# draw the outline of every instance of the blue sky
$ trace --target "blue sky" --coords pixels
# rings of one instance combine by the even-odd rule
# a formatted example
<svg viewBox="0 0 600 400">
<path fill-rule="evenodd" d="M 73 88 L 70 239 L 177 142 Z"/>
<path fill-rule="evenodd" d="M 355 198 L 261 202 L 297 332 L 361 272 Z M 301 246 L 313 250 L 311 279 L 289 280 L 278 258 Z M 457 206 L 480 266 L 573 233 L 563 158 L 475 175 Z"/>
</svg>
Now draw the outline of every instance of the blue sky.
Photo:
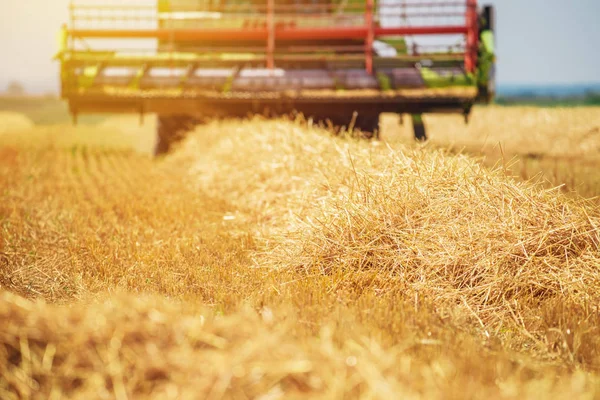
<svg viewBox="0 0 600 400">
<path fill-rule="evenodd" d="M 515 83 L 530 84 L 562 84 L 600 82 L 600 0 L 480 0 L 481 3 L 496 5 L 498 30 L 497 41 L 499 55 L 498 64 L 498 78 L 500 83 L 509 84 Z"/>
<path fill-rule="evenodd" d="M 494 4 L 497 9 L 498 37 L 498 84 L 566 84 L 600 82 L 600 0 L 480 0 L 480 4 Z M 0 16 L 0 91 L 12 80 L 24 82 L 28 90 L 36 92 L 57 91 L 58 65 L 50 59 L 56 50 L 56 35 L 61 23 L 66 22 L 69 0 L 0 0 L 3 11 Z"/>
</svg>

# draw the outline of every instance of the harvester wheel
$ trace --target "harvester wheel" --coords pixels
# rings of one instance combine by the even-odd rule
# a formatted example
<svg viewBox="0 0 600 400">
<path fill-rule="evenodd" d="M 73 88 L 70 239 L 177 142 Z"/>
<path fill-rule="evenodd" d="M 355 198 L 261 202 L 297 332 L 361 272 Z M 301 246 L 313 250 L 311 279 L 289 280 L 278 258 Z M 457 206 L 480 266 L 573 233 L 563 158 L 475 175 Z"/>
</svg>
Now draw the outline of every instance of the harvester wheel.
<svg viewBox="0 0 600 400">
<path fill-rule="evenodd" d="M 423 121 L 422 114 L 412 114 L 412 120 L 414 135 L 415 140 L 418 141 L 422 142 L 427 140 L 427 138 L 425 126 Z"/>
<path fill-rule="evenodd" d="M 184 138 L 186 133 L 192 130 L 196 124 L 195 120 L 193 118 L 186 116 L 158 116 L 157 121 L 157 140 L 154 154 L 158 156 L 167 153 L 175 143 L 180 141 Z"/>
<path fill-rule="evenodd" d="M 362 133 L 361 137 L 369 139 L 373 138 L 378 139 L 379 137 L 379 114 L 365 114 L 361 115 L 358 115 L 354 124 L 355 128 L 359 129 Z"/>
</svg>

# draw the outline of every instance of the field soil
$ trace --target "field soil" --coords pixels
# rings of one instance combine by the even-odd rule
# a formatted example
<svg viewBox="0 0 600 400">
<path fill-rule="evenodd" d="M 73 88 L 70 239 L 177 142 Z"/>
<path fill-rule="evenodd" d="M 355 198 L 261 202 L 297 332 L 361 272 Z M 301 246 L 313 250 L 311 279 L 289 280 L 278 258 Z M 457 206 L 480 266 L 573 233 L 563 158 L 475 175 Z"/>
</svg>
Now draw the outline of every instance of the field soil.
<svg viewBox="0 0 600 400">
<path fill-rule="evenodd" d="M 597 109 L 527 109 L 490 107 L 475 110 L 471 126 L 453 117 L 426 117 L 432 140 L 426 145 L 411 143 L 408 128 L 390 115 L 382 118 L 383 141 L 369 141 L 335 136 L 303 119 L 216 121 L 199 127 L 169 155 L 155 160 L 149 155 L 154 144 L 153 118 L 140 127 L 137 117 L 112 117 L 99 124 L 72 127 L 65 123 L 8 129 L 0 138 L 0 399 L 39 398 L 275 399 L 292 398 L 461 398 L 588 398 L 600 398 L 600 217 L 597 200 L 587 199 L 597 186 L 571 185 L 584 177 L 568 175 L 578 158 L 595 165 L 594 134 L 600 127 Z M 554 174 L 554 163 L 560 162 L 561 174 Z"/>
</svg>

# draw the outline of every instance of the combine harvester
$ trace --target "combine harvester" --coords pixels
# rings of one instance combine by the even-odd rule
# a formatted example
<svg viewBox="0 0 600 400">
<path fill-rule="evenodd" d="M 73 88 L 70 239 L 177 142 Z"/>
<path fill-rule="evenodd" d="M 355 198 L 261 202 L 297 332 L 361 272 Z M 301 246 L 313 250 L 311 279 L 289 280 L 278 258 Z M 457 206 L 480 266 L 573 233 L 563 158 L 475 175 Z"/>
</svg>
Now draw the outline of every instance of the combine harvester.
<svg viewBox="0 0 600 400">
<path fill-rule="evenodd" d="M 467 118 L 474 102 L 491 100 L 494 95 L 494 13 L 492 7 L 478 7 L 477 0 L 115 0 L 103 1 L 81 0 L 70 3 L 70 24 L 63 26 L 60 51 L 62 95 L 68 102 L 75 121 L 79 113 L 152 113 L 158 116 L 157 154 L 164 153 L 192 127 L 210 118 L 243 117 L 253 114 L 283 115 L 298 112 L 315 120 L 377 134 L 380 113 L 411 114 L 416 140 L 427 139 L 421 116 L 425 113 L 461 113 Z"/>
</svg>

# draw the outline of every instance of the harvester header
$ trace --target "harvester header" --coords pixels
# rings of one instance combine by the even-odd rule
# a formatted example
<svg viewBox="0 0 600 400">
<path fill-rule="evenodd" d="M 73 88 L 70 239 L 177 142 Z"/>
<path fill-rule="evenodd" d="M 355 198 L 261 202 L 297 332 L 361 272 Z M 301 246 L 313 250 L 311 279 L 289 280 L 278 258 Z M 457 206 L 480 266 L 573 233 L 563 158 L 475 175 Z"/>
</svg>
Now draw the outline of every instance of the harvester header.
<svg viewBox="0 0 600 400">
<path fill-rule="evenodd" d="M 207 118 L 268 112 L 275 115 L 296 112 L 321 120 L 328 119 L 338 126 L 352 124 L 365 131 L 376 131 L 379 114 L 383 112 L 407 113 L 417 115 L 430 112 L 456 112 L 467 114 L 477 98 L 489 99 L 493 91 L 493 9 L 479 9 L 476 0 L 184 0 L 85 1 L 71 2 L 69 24 L 63 27 L 63 43 L 60 51 L 62 91 L 74 115 L 84 112 L 133 112 L 158 114 L 166 128 L 161 136 L 167 149 L 172 131 Z"/>
</svg>

